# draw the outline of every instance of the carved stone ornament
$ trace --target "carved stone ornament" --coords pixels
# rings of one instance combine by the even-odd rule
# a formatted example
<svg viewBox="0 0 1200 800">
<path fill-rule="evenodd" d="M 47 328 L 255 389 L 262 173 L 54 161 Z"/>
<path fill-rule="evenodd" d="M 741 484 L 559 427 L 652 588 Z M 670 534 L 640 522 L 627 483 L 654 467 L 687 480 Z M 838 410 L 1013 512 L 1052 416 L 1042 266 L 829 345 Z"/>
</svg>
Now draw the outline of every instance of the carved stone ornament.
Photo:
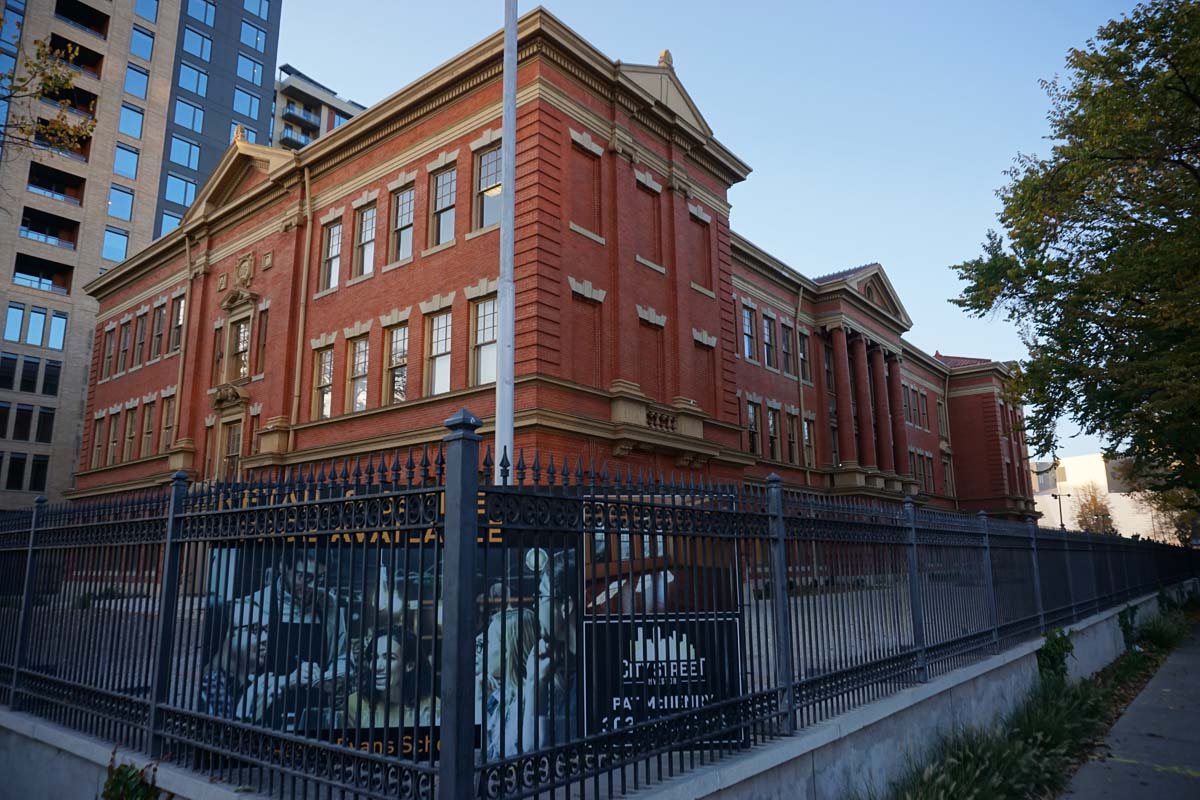
<svg viewBox="0 0 1200 800">
<path fill-rule="evenodd" d="M 237 285 L 243 288 L 248 288 L 253 280 L 254 274 L 254 253 L 248 253 L 239 257 L 236 269 L 236 279 Z"/>
<path fill-rule="evenodd" d="M 248 399 L 247 395 L 238 387 L 234 385 L 226 383 L 218 386 L 212 396 L 212 404 L 215 409 L 222 410 L 245 404 Z"/>
<path fill-rule="evenodd" d="M 218 275 L 217 284 L 217 291 L 223 291 L 226 289 L 227 281 L 227 277 L 226 273 L 222 273 Z"/>
</svg>

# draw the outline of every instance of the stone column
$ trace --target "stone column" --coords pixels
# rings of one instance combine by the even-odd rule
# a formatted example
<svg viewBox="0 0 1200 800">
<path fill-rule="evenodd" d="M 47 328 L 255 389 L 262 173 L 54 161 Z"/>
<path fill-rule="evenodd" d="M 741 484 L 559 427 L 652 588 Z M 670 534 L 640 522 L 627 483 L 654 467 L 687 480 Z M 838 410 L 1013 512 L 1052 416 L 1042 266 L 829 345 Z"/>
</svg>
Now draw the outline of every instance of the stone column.
<svg viewBox="0 0 1200 800">
<path fill-rule="evenodd" d="M 859 334 L 850 343 L 854 359 L 855 395 L 857 399 L 858 423 L 858 449 L 860 466 L 877 467 L 875 436 L 874 413 L 871 402 L 870 381 L 868 370 L 866 344 L 864 337 Z"/>
<path fill-rule="evenodd" d="M 857 459 L 853 431 L 853 417 L 851 409 L 851 398 L 849 358 L 847 347 L 847 338 L 845 329 L 839 326 L 831 330 L 838 425 L 838 445 L 842 464 L 857 465 Z"/>
<path fill-rule="evenodd" d="M 892 435 L 892 424 L 888 388 L 885 373 L 884 353 L 882 348 L 876 347 L 869 352 L 870 368 L 875 404 L 875 421 L 878 438 L 877 454 L 879 468 L 885 472 L 893 472 L 895 468 Z"/>
<path fill-rule="evenodd" d="M 887 359 L 889 370 L 887 384 L 892 424 L 894 463 L 896 474 L 910 477 L 908 457 L 908 442 L 905 417 L 904 419 L 901 379 L 902 357 L 890 353 Z"/>
</svg>

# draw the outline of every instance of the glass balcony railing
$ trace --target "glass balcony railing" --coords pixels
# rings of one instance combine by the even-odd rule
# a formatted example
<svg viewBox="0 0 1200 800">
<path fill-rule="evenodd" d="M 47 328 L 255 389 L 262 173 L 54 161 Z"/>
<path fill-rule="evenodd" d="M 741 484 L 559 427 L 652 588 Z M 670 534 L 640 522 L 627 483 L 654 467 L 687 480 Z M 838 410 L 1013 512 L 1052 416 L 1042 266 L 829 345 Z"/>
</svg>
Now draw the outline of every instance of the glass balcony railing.
<svg viewBox="0 0 1200 800">
<path fill-rule="evenodd" d="M 20 229 L 20 235 L 25 238 L 70 250 L 74 250 L 76 246 L 75 242 L 52 235 L 33 230 L 23 225 Z"/>
<path fill-rule="evenodd" d="M 40 186 L 32 184 L 27 184 L 27 190 L 33 193 L 53 199 L 65 202 L 74 205 L 78 206 L 82 203 L 79 198 L 68 195 Z"/>
</svg>

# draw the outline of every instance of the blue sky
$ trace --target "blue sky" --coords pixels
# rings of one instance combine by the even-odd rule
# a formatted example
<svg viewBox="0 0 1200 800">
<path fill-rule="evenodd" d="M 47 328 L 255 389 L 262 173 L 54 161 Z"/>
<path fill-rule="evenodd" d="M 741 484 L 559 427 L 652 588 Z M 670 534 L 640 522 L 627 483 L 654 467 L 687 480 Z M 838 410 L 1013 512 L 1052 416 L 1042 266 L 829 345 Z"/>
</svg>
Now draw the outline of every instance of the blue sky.
<svg viewBox="0 0 1200 800">
<path fill-rule="evenodd" d="M 994 193 L 1017 152 L 1047 152 L 1046 97 L 1038 82 L 1062 72 L 1068 47 L 1081 46 L 1102 23 L 1132 8 L 1133 1 L 883 2 L 658 2 L 549 2 L 548 9 L 614 60 L 654 64 L 662 48 L 670 48 L 677 73 L 721 141 L 754 168 L 750 178 L 731 191 L 733 229 L 810 277 L 870 261 L 883 263 L 916 325 L 906 338 L 925 351 L 1009 359 L 1026 355 L 1013 326 L 999 319 L 973 320 L 947 301 L 960 290 L 949 265 L 974 257 L 1000 206 Z M 439 3 L 285 0 L 278 57 L 360 103 L 373 104 L 502 26 L 503 0 Z M 1095 452 L 1100 445 L 1091 437 L 1064 438 L 1061 456 Z M 537 4 L 521 2 L 522 14 Z"/>
</svg>

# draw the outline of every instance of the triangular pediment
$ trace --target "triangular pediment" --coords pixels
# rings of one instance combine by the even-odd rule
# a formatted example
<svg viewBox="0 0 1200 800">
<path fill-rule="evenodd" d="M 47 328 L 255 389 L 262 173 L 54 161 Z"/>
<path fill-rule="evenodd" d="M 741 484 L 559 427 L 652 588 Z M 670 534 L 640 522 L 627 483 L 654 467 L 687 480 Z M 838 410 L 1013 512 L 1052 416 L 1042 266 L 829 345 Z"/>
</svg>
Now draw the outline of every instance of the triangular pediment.
<svg viewBox="0 0 1200 800">
<path fill-rule="evenodd" d="M 184 218 L 184 223 L 201 216 L 210 216 L 212 212 L 268 181 L 272 173 L 295 162 L 295 152 L 251 143 L 242 138 L 235 138 L 210 176 L 200 190 Z"/>
<path fill-rule="evenodd" d="M 620 74 L 655 102 L 672 112 L 678 121 L 691 128 L 704 138 L 712 137 L 712 129 L 705 120 L 693 100 L 676 75 L 673 67 L 666 65 L 655 66 L 626 64 L 618 62 Z"/>
<path fill-rule="evenodd" d="M 874 264 L 867 268 L 849 276 L 845 281 L 861 294 L 867 302 L 880 309 L 887 314 L 901 321 L 906 328 L 911 328 L 912 322 L 899 297 L 881 265 Z"/>
</svg>

